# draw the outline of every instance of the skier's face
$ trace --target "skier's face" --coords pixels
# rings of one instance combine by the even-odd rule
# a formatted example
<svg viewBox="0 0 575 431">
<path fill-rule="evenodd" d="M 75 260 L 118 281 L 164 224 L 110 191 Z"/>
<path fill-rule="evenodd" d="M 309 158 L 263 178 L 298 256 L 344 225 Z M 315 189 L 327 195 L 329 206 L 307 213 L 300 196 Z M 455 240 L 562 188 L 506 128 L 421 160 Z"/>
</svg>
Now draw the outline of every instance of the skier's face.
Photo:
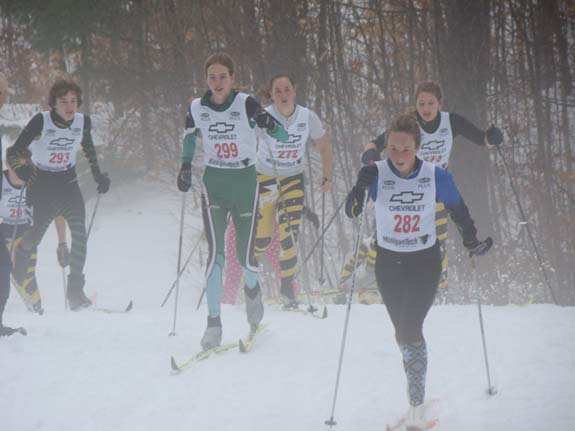
<svg viewBox="0 0 575 431">
<path fill-rule="evenodd" d="M 281 77 L 273 80 L 271 91 L 271 98 L 273 102 L 280 111 L 285 114 L 290 114 L 295 109 L 296 92 L 295 88 L 287 77 Z"/>
<path fill-rule="evenodd" d="M 220 104 L 224 102 L 231 92 L 234 82 L 233 75 L 231 75 L 229 70 L 226 66 L 219 64 L 212 64 L 207 69 L 207 84 L 212 93 L 212 98 L 213 102 Z"/>
<path fill-rule="evenodd" d="M 417 96 L 416 105 L 417 111 L 419 115 L 424 121 L 428 122 L 434 120 L 438 114 L 440 110 L 442 105 L 441 103 L 434 94 L 427 92 L 422 92 Z"/>
<path fill-rule="evenodd" d="M 69 121 L 73 119 L 75 114 L 78 112 L 78 101 L 77 94 L 74 92 L 70 91 L 62 96 L 56 98 L 55 111 L 60 117 L 66 121 Z"/>
<path fill-rule="evenodd" d="M 415 166 L 416 154 L 419 148 L 413 135 L 405 132 L 390 132 L 387 139 L 386 150 L 392 163 L 402 176 L 407 176 L 412 172 Z"/>
</svg>

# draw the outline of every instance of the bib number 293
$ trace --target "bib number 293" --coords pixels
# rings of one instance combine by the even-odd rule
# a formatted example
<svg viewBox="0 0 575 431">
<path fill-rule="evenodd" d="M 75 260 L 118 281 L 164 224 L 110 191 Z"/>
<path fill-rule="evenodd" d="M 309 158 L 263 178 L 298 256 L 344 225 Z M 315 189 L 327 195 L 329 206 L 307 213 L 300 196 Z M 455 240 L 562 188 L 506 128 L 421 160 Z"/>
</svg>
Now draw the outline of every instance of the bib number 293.
<svg viewBox="0 0 575 431">
<path fill-rule="evenodd" d="M 420 219 L 420 215 L 409 216 L 411 215 L 401 215 L 397 214 L 393 217 L 396 222 L 394 232 L 404 232 L 402 233 L 419 232 L 420 230 L 419 225 Z"/>
<path fill-rule="evenodd" d="M 52 164 L 64 164 L 69 162 L 70 154 L 71 153 L 52 152 L 54 153 L 50 153 L 49 158 L 49 163 Z"/>
</svg>

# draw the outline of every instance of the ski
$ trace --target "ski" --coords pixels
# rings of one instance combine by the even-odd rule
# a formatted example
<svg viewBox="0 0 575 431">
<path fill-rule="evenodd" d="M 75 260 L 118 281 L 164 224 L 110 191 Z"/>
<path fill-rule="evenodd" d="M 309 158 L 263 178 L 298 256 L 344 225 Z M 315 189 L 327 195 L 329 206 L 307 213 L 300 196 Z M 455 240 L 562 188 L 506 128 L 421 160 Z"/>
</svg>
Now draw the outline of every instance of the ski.
<svg viewBox="0 0 575 431">
<path fill-rule="evenodd" d="M 213 354 L 221 353 L 238 347 L 238 342 L 231 342 L 233 343 L 223 344 L 207 350 L 202 351 L 196 354 L 184 362 L 180 364 L 176 362 L 173 356 L 170 358 L 172 372 L 175 374 L 179 374 L 186 369 L 195 362 L 207 359 Z"/>
<path fill-rule="evenodd" d="M 110 314 L 123 314 L 127 313 L 131 311 L 133 307 L 133 302 L 131 299 L 129 303 L 124 309 L 115 309 L 98 307 L 90 308 L 92 307 L 88 308 L 90 310 L 96 312 L 100 312 Z"/>
<path fill-rule="evenodd" d="M 403 427 L 407 419 L 403 418 L 398 421 L 398 422 L 391 426 L 389 425 L 386 426 L 386 431 L 424 431 L 433 430 L 439 421 L 438 419 L 434 419 L 429 421 L 426 421 L 423 427 L 417 426 L 409 426 Z"/>
<path fill-rule="evenodd" d="M 26 337 L 27 333 L 27 332 L 25 328 L 21 327 L 14 328 L 8 327 L 1 327 L 0 330 L 0 336 L 10 336 L 16 333 L 18 333 Z"/>
<path fill-rule="evenodd" d="M 433 430 L 439 422 L 437 418 L 426 421 L 422 426 L 405 426 L 406 419 L 405 415 L 398 420 L 398 421 L 391 425 L 386 425 L 386 431 L 424 431 Z M 425 403 L 425 407 L 428 408 L 433 405 L 439 402 L 439 398 L 435 398 L 430 400 Z"/>
<path fill-rule="evenodd" d="M 238 343 L 239 347 L 239 351 L 242 353 L 248 353 L 251 349 L 256 336 L 260 333 L 267 327 L 267 322 L 258 326 L 255 331 L 251 331 L 249 335 L 245 339 L 240 339 Z"/>
<path fill-rule="evenodd" d="M 324 304 L 321 314 L 317 314 L 318 309 L 317 309 L 311 305 L 305 309 L 297 307 L 283 307 L 278 310 L 282 311 L 296 313 L 298 313 L 315 318 L 320 319 L 326 319 L 328 316 L 327 308 Z"/>
</svg>

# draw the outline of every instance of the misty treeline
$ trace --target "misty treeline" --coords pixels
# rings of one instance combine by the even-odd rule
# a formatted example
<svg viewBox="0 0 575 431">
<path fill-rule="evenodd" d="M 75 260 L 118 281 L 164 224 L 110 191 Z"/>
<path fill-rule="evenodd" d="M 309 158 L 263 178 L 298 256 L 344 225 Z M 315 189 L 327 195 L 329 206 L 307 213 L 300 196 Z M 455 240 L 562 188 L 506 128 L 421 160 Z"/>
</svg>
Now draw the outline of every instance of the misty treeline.
<svg viewBox="0 0 575 431">
<path fill-rule="evenodd" d="M 84 113 L 104 105 L 110 113 L 107 147 L 100 151 L 102 158 L 114 161 L 116 185 L 129 175 L 163 178 L 167 189 L 174 190 L 187 102 L 205 90 L 203 60 L 217 49 L 230 53 L 237 63 L 236 82 L 243 90 L 260 95 L 272 74 L 289 73 L 297 82 L 298 102 L 315 110 L 324 121 L 336 153 L 334 184 L 326 205 L 326 220 L 335 212 L 355 180 L 363 145 L 381 133 L 394 115 L 414 107 L 414 88 L 418 81 L 433 79 L 444 87 L 444 109 L 462 114 L 484 129 L 494 123 L 506 132 L 500 154 L 457 138 L 449 166 L 478 226 L 480 238 L 493 235 L 497 247 L 480 262 L 480 284 L 484 300 L 494 304 L 540 302 L 575 303 L 575 130 L 575 5 L 567 0 L 405 0 L 330 1 L 321 0 L 0 0 L 1 32 L 0 64 L 15 91 L 12 103 L 44 103 L 48 87 L 56 77 L 66 73 L 79 81 L 84 90 Z M 451 303 L 474 300 L 471 272 L 456 231 L 451 230 L 449 243 L 451 288 L 440 296 Z M 328 282 L 334 288 L 343 260 L 352 251 L 356 231 L 341 213 L 330 228 L 326 245 Z M 318 156 L 311 150 L 306 168 L 307 202 L 321 217 L 321 196 L 316 188 L 321 174 Z M 302 240 L 305 255 L 317 234 L 307 225 Z M 310 260 L 308 280 L 317 278 L 318 255 Z M 529 237 L 531 232 L 549 282 L 545 281 Z M 529 225 L 523 223 L 511 185 L 511 177 Z M 201 171 L 197 162 L 194 174 L 197 201 Z M 373 232 L 373 216 L 369 216 L 368 229 Z"/>
</svg>

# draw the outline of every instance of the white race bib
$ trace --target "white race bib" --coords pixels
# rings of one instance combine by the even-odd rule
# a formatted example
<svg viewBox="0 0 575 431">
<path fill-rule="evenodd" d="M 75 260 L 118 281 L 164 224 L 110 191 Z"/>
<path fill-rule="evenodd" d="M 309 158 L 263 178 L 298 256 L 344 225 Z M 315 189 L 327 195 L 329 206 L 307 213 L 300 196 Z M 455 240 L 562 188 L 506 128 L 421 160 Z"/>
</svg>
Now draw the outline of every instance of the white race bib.
<svg viewBox="0 0 575 431">
<path fill-rule="evenodd" d="M 309 136 L 309 131 L 310 127 L 309 122 L 310 114 L 308 109 L 298 105 L 296 109 L 296 118 L 289 126 L 282 124 L 290 136 L 286 143 L 279 141 L 265 133 L 263 137 L 260 141 L 258 152 L 258 172 L 266 174 L 274 175 L 275 171 L 281 176 L 289 176 L 298 174 L 303 172 L 303 158 L 305 154 L 306 146 Z M 269 113 L 274 116 L 273 105 L 266 108 Z"/>
<path fill-rule="evenodd" d="M 39 139 L 32 142 L 29 147 L 32 154 L 32 162 L 39 168 L 44 171 L 57 172 L 65 171 L 74 167 L 76 163 L 77 153 L 79 149 L 83 138 L 84 118 L 83 114 L 76 113 L 72 124 L 67 128 L 62 128 L 58 127 L 53 123 L 50 112 L 43 112 L 43 128 Z"/>
<path fill-rule="evenodd" d="M 420 126 L 421 136 L 421 145 L 417 155 L 422 160 L 432 163 L 436 166 L 446 169 L 448 165 L 453 143 L 453 135 L 448 112 L 440 112 L 439 114 L 441 117 L 439 126 L 435 133 L 430 134 L 425 132 Z"/>
<path fill-rule="evenodd" d="M 377 242 L 380 247 L 394 251 L 403 252 L 412 252 L 432 247 L 436 241 L 435 212 L 436 198 L 435 175 L 435 165 L 424 161 L 416 178 L 403 179 L 393 173 L 388 164 L 387 160 L 376 162 L 378 169 L 378 181 L 377 198 L 375 202 L 377 234 Z"/>
<path fill-rule="evenodd" d="M 220 168 L 235 169 L 244 168 L 256 163 L 257 143 L 254 129 L 250 126 L 246 111 L 245 105 L 248 94 L 238 93 L 229 108 L 222 112 L 216 111 L 205 105 L 201 105 L 201 99 L 197 98 L 191 103 L 190 110 L 196 127 L 200 128 L 203 142 L 204 156 L 205 165 Z"/>
<path fill-rule="evenodd" d="M 10 183 L 7 171 L 3 172 L 4 177 L 2 183 L 2 194 L 0 202 L 0 217 L 3 223 L 11 225 L 15 225 L 32 224 L 32 216 L 33 216 L 31 207 L 27 205 L 26 198 L 26 190 L 22 190 L 22 188 L 17 188 Z"/>
</svg>

